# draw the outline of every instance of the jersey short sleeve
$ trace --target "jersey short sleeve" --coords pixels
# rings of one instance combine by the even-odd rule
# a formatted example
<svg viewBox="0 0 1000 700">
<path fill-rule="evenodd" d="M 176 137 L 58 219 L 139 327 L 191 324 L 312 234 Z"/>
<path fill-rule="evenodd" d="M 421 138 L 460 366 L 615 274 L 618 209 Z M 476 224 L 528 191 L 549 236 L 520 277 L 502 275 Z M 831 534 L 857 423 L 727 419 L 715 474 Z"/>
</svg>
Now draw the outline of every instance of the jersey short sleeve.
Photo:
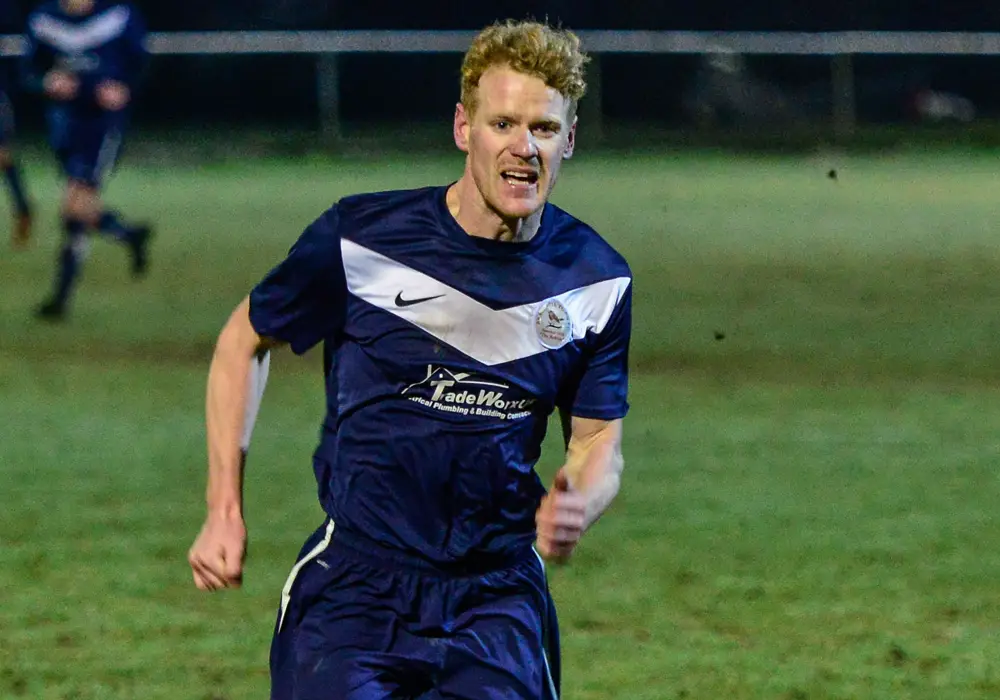
<svg viewBox="0 0 1000 700">
<path fill-rule="evenodd" d="M 587 355 L 584 368 L 562 403 L 575 417 L 605 420 L 612 420 L 624 417 L 629 407 L 627 399 L 628 385 L 628 353 L 630 344 L 632 287 L 630 283 L 618 303 L 607 325 L 598 335 L 594 344 Z"/>
<path fill-rule="evenodd" d="M 306 228 L 289 252 L 288 256 L 267 275 L 250 293 L 250 320 L 258 335 L 288 343 L 296 354 L 302 354 L 318 343 L 336 334 L 342 329 L 346 312 L 347 288 L 341 253 L 337 210 L 335 205 Z"/>
</svg>

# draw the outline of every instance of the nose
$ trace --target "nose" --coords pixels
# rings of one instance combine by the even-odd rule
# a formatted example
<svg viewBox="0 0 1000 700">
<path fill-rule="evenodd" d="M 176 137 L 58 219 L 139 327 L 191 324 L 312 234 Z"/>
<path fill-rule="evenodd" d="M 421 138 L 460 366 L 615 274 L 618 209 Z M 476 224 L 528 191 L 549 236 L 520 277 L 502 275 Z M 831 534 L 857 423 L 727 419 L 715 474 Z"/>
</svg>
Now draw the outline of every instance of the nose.
<svg viewBox="0 0 1000 700">
<path fill-rule="evenodd" d="M 524 128 L 519 130 L 511 145 L 510 149 L 513 155 L 521 158 L 528 159 L 534 158 L 538 153 L 538 145 L 536 140 L 530 129 Z"/>
</svg>

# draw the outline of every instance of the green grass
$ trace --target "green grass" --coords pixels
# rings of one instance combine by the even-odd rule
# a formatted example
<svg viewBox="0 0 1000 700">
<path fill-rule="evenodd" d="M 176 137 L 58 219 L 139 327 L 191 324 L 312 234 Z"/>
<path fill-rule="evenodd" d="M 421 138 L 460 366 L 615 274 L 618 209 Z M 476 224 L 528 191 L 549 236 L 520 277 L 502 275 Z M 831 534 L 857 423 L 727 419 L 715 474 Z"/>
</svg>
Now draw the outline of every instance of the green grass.
<svg viewBox="0 0 1000 700">
<path fill-rule="evenodd" d="M 972 700 L 1000 695 L 1000 558 L 998 396 L 1000 373 L 1000 247 L 995 154 L 950 153 L 871 156 L 756 157 L 666 152 L 628 159 L 583 155 L 568 166 L 556 200 L 601 230 L 631 259 L 636 278 L 633 409 L 626 423 L 626 477 L 616 506 L 587 537 L 573 563 L 552 573 L 562 618 L 566 699 Z M 301 540 L 320 520 L 309 461 L 323 404 L 317 361 L 279 354 L 260 419 L 247 485 L 250 552 L 244 590 L 207 596 L 194 590 L 184 556 L 203 516 L 204 442 L 202 422 L 204 379 L 214 337 L 232 307 L 312 218 L 343 193 L 449 181 L 460 163 L 443 156 L 411 164 L 399 158 L 246 162 L 190 167 L 148 162 L 125 167 L 114 180 L 108 200 L 159 225 L 150 280 L 137 284 L 128 279 L 123 251 L 96 240 L 72 318 L 65 327 L 37 326 L 29 314 L 48 287 L 56 238 L 54 174 L 32 163 L 30 185 L 45 209 L 35 247 L 0 261 L 0 494 L 0 698 L 218 700 L 266 697 L 268 644 L 280 588 Z M 560 461 L 554 441 L 539 468 L 547 477 Z"/>
</svg>

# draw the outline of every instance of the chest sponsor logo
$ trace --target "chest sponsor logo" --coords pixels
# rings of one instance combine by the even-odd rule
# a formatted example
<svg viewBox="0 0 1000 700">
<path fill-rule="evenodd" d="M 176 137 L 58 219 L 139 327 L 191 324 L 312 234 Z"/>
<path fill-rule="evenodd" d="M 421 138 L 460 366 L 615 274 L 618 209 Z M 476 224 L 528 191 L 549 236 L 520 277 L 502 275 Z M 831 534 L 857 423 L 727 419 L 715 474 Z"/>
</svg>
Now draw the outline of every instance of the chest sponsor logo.
<svg viewBox="0 0 1000 700">
<path fill-rule="evenodd" d="M 410 400 L 438 411 L 475 417 L 516 420 L 530 415 L 537 399 L 524 393 L 521 389 L 484 377 L 466 372 L 455 372 L 444 367 L 428 365 L 426 378 L 404 388 L 401 393 Z"/>
<path fill-rule="evenodd" d="M 100 59 L 95 53 L 88 52 L 77 54 L 71 54 L 59 56 L 56 61 L 56 66 L 61 70 L 73 73 L 87 73 L 97 71 L 100 67 Z"/>
</svg>

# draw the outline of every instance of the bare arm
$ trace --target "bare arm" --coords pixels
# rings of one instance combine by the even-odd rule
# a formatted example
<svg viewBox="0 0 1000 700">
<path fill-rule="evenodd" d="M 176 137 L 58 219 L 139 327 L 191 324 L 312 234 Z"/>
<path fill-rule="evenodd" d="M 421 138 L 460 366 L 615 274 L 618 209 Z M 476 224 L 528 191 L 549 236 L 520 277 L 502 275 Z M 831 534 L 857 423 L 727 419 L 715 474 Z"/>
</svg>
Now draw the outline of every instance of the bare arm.
<svg viewBox="0 0 1000 700">
<path fill-rule="evenodd" d="M 260 384 L 253 388 L 255 373 L 259 382 L 266 376 L 266 365 L 257 362 L 275 343 L 258 335 L 249 320 L 249 300 L 245 298 L 232 314 L 220 334 L 210 367 L 206 395 L 206 420 L 208 451 L 208 473 L 206 493 L 207 513 L 205 522 L 188 555 L 196 585 L 203 590 L 240 586 L 247 531 L 243 519 L 243 472 L 250 431 L 263 388 Z"/>
<path fill-rule="evenodd" d="M 255 358 L 265 352 L 273 345 L 258 335 L 249 321 L 249 301 L 245 298 L 231 315 L 219 336 L 209 371 L 206 398 L 206 421 L 208 448 L 208 480 L 206 497 L 209 513 L 231 516 L 242 516 L 242 484 L 243 440 L 248 404 L 252 399 L 247 379 L 251 372 Z"/>
<path fill-rule="evenodd" d="M 588 529 L 605 511 L 618 493 L 624 464 L 621 450 L 622 430 L 622 419 L 611 421 L 572 417 L 569 421 L 566 462 L 564 466 L 570 485 L 586 498 L 586 508 L 584 530 Z M 564 413 L 563 420 L 564 430 L 567 421 Z"/>
<path fill-rule="evenodd" d="M 621 449 L 621 418 L 611 421 L 571 417 L 564 412 L 561 417 L 567 447 L 566 462 L 556 475 L 550 492 L 543 499 L 536 515 L 536 545 L 543 558 L 564 562 L 573 552 L 584 532 L 596 522 L 609 506 L 618 492 L 623 464 Z"/>
</svg>

